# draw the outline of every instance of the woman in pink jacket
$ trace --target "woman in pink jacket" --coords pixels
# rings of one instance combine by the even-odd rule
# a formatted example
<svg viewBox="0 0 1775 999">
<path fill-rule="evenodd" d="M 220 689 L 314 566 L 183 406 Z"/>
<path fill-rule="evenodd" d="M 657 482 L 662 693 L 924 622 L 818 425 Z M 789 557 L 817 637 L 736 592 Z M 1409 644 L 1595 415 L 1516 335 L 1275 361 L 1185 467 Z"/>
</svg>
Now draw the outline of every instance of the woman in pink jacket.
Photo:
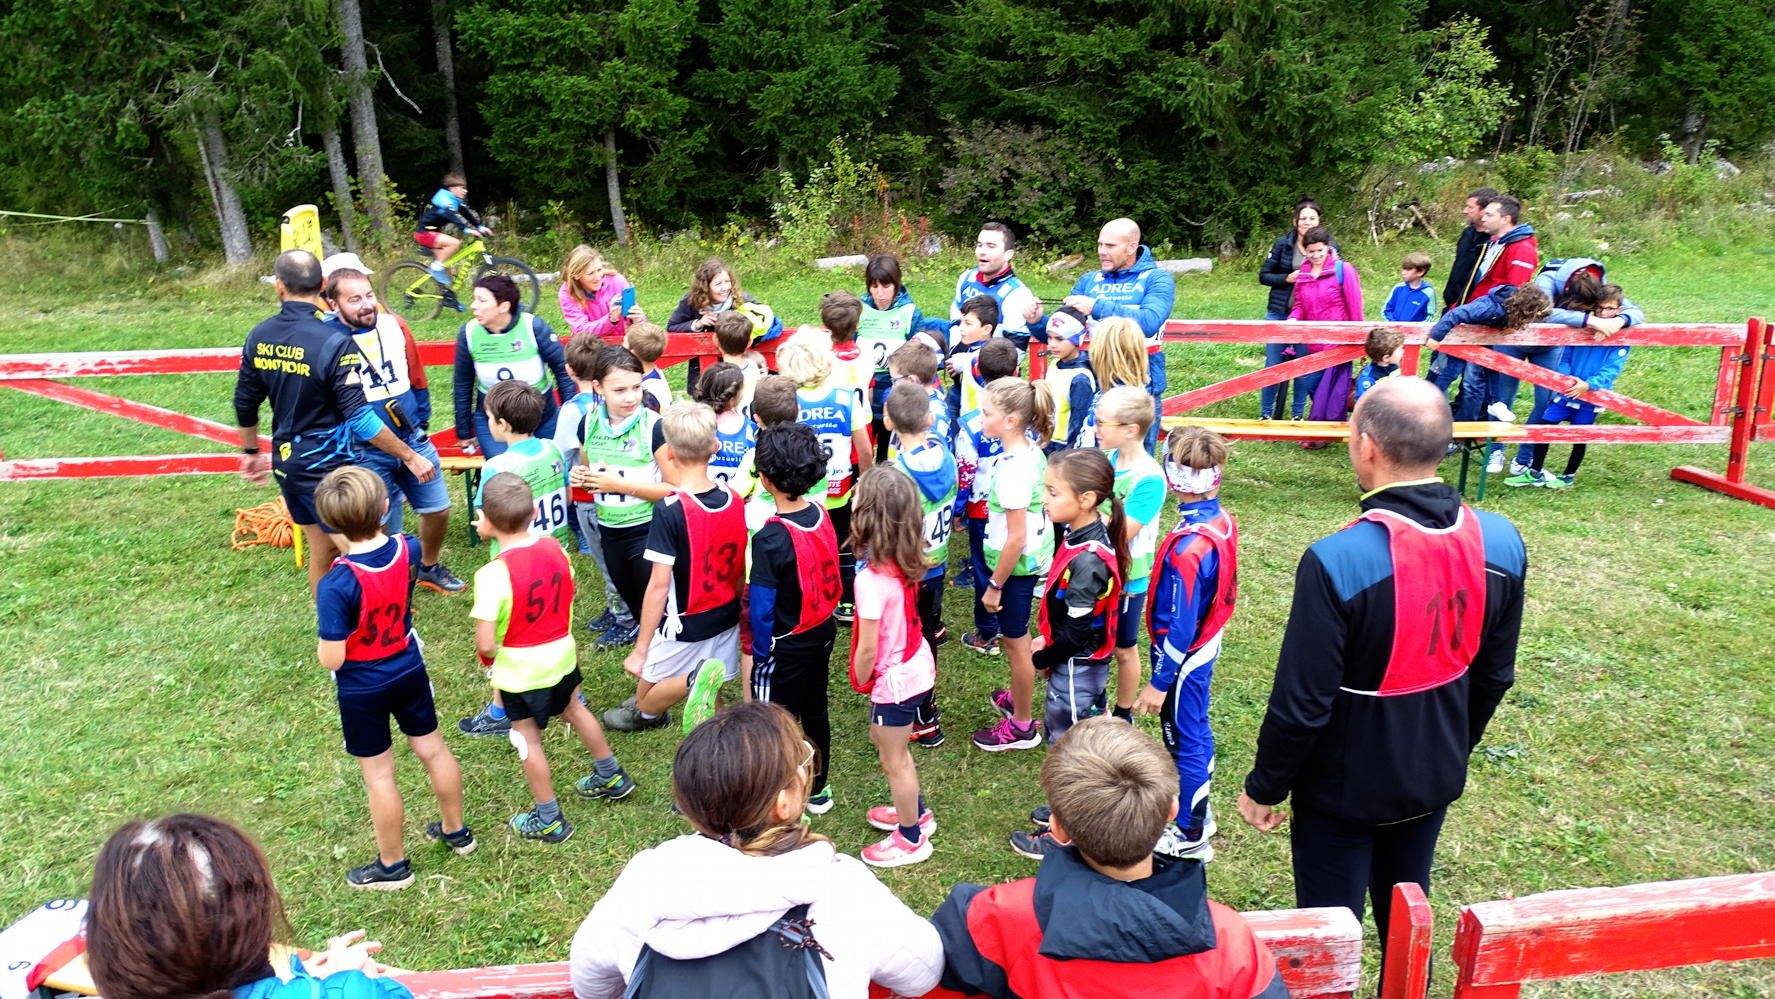
<svg viewBox="0 0 1775 999">
<path fill-rule="evenodd" d="M 561 336 L 562 341 L 576 334 L 593 334 L 612 344 L 621 345 L 629 323 L 647 322 L 646 317 L 638 303 L 624 315 L 621 310 L 622 292 L 630 287 L 630 282 L 606 263 L 599 252 L 583 244 L 571 250 L 562 266 L 559 299 L 563 315 L 570 332 Z"/>
<path fill-rule="evenodd" d="M 1307 231 L 1302 238 L 1306 256 L 1296 277 L 1293 304 L 1288 319 L 1308 321 L 1362 321 L 1365 315 L 1359 275 L 1355 267 L 1341 259 L 1334 248 L 1331 233 L 1326 227 L 1318 226 Z M 1346 363 L 1327 369 L 1313 393 L 1309 420 L 1334 421 L 1347 418 L 1353 384 L 1351 364 Z M 1328 348 L 1328 344 L 1306 344 L 1309 354 Z M 1324 441 L 1306 441 L 1302 446 L 1313 449 L 1325 447 Z"/>
</svg>

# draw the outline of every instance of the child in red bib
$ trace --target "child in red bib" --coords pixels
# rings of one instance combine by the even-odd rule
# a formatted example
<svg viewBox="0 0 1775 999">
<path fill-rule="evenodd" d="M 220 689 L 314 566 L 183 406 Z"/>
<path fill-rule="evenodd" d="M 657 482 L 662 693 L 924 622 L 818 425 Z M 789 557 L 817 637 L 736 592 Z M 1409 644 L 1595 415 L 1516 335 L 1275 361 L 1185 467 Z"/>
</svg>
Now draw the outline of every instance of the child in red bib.
<svg viewBox="0 0 1775 999">
<path fill-rule="evenodd" d="M 347 885 L 359 889 L 393 890 L 409 886 L 415 880 L 402 843 L 403 806 L 397 785 L 388 721 L 392 716 L 428 772 L 442 818 L 425 829 L 429 839 L 442 841 L 460 855 L 472 853 L 478 844 L 463 820 L 463 794 L 459 766 L 440 735 L 431 687 L 411 620 L 411 595 L 420 554 L 417 540 L 405 533 L 390 539 L 381 532 L 388 508 L 388 494 L 380 477 L 362 466 L 343 466 L 328 473 L 315 488 L 314 501 L 320 521 L 347 540 L 346 549 L 316 585 L 316 601 L 320 640 L 317 653 L 322 665 L 333 671 L 346 751 L 358 759 L 367 790 L 379 857 L 347 872 Z"/>
<path fill-rule="evenodd" d="M 781 705 L 796 717 L 815 751 L 806 810 L 823 815 L 834 806 L 828 779 L 830 724 L 827 688 L 829 664 L 838 628 L 832 616 L 841 595 L 837 540 L 824 505 L 803 498 L 826 474 L 827 450 L 811 427 L 791 422 L 762 429 L 753 453 L 759 485 L 773 498 L 775 511 L 753 537 L 749 592 L 750 637 L 753 666 L 749 681 L 752 698 Z"/>
<path fill-rule="evenodd" d="M 1091 448 L 1062 451 L 1052 456 L 1044 474 L 1044 509 L 1051 523 L 1063 529 L 1038 601 L 1037 635 L 1032 643 L 1034 667 L 1047 678 L 1044 723 L 1050 747 L 1079 721 L 1104 712 L 1116 632 L 1117 615 L 1128 557 L 1124 512 L 1114 492 L 1114 465 L 1104 452 Z M 1039 860 L 1058 847 L 1046 828 L 1031 832 L 1014 832 L 1009 839 L 1014 852 Z"/>
</svg>

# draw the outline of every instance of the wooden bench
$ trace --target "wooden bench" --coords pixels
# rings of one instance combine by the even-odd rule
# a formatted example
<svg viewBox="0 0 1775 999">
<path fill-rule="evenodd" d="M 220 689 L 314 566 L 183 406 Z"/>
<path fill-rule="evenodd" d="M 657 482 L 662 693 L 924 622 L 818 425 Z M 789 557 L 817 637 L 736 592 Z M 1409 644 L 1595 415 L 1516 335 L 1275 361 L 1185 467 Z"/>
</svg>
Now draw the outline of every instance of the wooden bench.
<svg viewBox="0 0 1775 999">
<path fill-rule="evenodd" d="M 1165 416 L 1161 423 L 1167 429 L 1184 425 L 1201 426 L 1230 439 L 1254 440 L 1347 441 L 1351 433 L 1351 423 L 1347 421 L 1264 420 L 1198 417 L 1187 414 Z M 1487 478 L 1483 455 L 1477 454 L 1484 446 L 1497 441 L 1519 440 L 1527 435 L 1520 425 L 1491 421 L 1453 422 L 1453 439 L 1468 446 L 1461 448 L 1461 465 L 1457 487 L 1464 495 L 1468 476 L 1469 463 L 1478 456 L 1479 471 L 1476 501 L 1484 500 Z"/>
<path fill-rule="evenodd" d="M 1328 908 L 1249 912 L 1244 914 L 1258 935 L 1272 949 L 1292 998 L 1317 997 L 1348 999 L 1356 989 L 1361 971 L 1362 935 L 1361 926 L 1348 909 Z M 418 999 L 573 999 L 567 963 L 559 962 L 418 973 L 400 976 Z M 1428 968 L 1429 914 L 1427 905 L 1408 911 L 1396 901 L 1394 911 L 1405 917 L 1395 919 L 1395 939 L 1408 939 L 1413 931 L 1421 931 L 1423 967 Z M 894 994 L 878 986 L 871 988 L 871 999 L 887 999 Z M 1389 989 L 1386 999 L 1407 999 L 1407 994 Z M 1414 884 L 1409 889 L 1422 899 Z"/>
<path fill-rule="evenodd" d="M 1452 952 L 1457 966 L 1454 999 L 1516 999 L 1524 982 L 1771 957 L 1775 957 L 1775 872 L 1600 888 L 1554 891 L 1511 900 L 1477 903 L 1461 910 Z"/>
</svg>

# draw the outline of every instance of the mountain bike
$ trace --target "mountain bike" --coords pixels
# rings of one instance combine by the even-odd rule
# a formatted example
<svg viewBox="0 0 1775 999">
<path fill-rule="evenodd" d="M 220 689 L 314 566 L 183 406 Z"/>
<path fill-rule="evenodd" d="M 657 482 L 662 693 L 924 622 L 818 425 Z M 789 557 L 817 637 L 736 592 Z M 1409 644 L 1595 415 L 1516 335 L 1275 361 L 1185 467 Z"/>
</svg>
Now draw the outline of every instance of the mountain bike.
<svg viewBox="0 0 1775 999">
<path fill-rule="evenodd" d="M 383 273 L 378 295 L 387 308 L 411 319 L 426 320 L 435 318 L 446 308 L 466 312 L 475 282 L 491 274 L 505 274 L 517 283 L 521 308 L 534 314 L 540 295 L 540 283 L 533 269 L 520 259 L 492 255 L 483 237 L 464 238 L 463 244 L 445 263 L 455 276 L 450 287 L 439 284 L 425 262 L 407 260 L 387 267 Z M 429 257 L 430 250 L 418 246 L 419 254 Z"/>
</svg>

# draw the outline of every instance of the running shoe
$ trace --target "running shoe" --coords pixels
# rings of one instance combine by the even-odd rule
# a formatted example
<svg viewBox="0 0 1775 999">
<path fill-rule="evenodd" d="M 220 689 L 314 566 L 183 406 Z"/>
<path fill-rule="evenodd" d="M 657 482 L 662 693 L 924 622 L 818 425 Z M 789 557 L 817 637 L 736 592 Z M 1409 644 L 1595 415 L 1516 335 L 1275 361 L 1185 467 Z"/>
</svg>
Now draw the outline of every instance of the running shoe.
<svg viewBox="0 0 1775 999">
<path fill-rule="evenodd" d="M 600 636 L 617 625 L 617 621 L 611 610 L 607 608 L 598 616 L 587 621 L 585 625 L 588 630 Z"/>
<path fill-rule="evenodd" d="M 1032 823 L 1040 830 L 1046 830 L 1050 827 L 1052 813 L 1049 805 L 1041 805 L 1032 810 L 1029 817 Z"/>
<path fill-rule="evenodd" d="M 872 807 L 866 814 L 866 819 L 871 826 L 881 831 L 893 831 L 899 828 L 897 811 L 892 805 Z M 918 819 L 922 837 L 927 839 L 932 836 L 937 829 L 937 823 L 931 810 L 927 806 Z"/>
<path fill-rule="evenodd" d="M 572 836 L 574 828 L 564 815 L 553 822 L 545 823 L 533 810 L 514 815 L 509 823 L 511 829 L 521 838 L 556 844 L 564 842 Z"/>
<path fill-rule="evenodd" d="M 973 742 L 979 749 L 989 752 L 1030 749 L 1040 746 L 1040 726 L 1032 721 L 1026 729 L 1019 728 L 1010 718 L 1004 718 L 990 728 L 973 733 Z"/>
<path fill-rule="evenodd" d="M 1563 475 L 1547 475 L 1543 484 L 1545 488 L 1556 490 L 1568 490 L 1575 487 L 1575 473 Z"/>
<path fill-rule="evenodd" d="M 939 725 L 932 725 L 927 728 L 916 729 L 909 735 L 909 740 L 924 748 L 931 749 L 940 747 L 945 742 L 945 736 Z"/>
<path fill-rule="evenodd" d="M 833 613 L 834 620 L 840 624 L 849 625 L 854 622 L 855 614 L 855 604 L 850 602 L 840 602 L 836 607 Z"/>
<path fill-rule="evenodd" d="M 865 863 L 877 868 L 890 868 L 918 863 L 930 858 L 933 850 L 930 837 L 925 835 L 915 844 L 908 842 L 896 827 L 885 839 L 862 849 L 860 856 Z"/>
<path fill-rule="evenodd" d="M 670 723 L 671 717 L 669 712 L 664 712 L 652 719 L 645 718 L 635 705 L 625 704 L 605 712 L 601 718 L 604 728 L 628 732 L 642 731 L 664 727 Z"/>
<path fill-rule="evenodd" d="M 829 783 L 808 799 L 805 808 L 810 814 L 821 815 L 827 813 L 834 807 L 833 795 Z"/>
<path fill-rule="evenodd" d="M 1547 485 L 1547 478 L 1541 471 L 1529 469 L 1521 473 L 1509 477 L 1504 480 L 1504 485 L 1514 488 L 1525 487 L 1542 487 Z"/>
<path fill-rule="evenodd" d="M 429 567 L 420 566 L 416 571 L 415 578 L 417 583 L 438 592 L 449 594 L 459 593 L 466 589 L 466 583 L 440 562 Z"/>
<path fill-rule="evenodd" d="M 1509 466 L 1509 474 L 1513 476 L 1522 474 L 1530 469 L 1529 465 L 1518 461 L 1512 460 Z"/>
<path fill-rule="evenodd" d="M 473 853 L 479 847 L 471 828 L 466 826 L 454 833 L 446 834 L 441 822 L 431 822 L 425 829 L 424 834 L 428 840 L 443 844 L 458 855 L 465 856 Z"/>
<path fill-rule="evenodd" d="M 1001 644 L 999 636 L 983 637 L 976 631 L 969 631 L 961 639 L 961 644 L 965 647 L 982 654 L 994 656 L 999 655 L 1001 650 Z"/>
<path fill-rule="evenodd" d="M 1173 822 L 1167 826 L 1154 850 L 1155 853 L 1177 860 L 1191 860 L 1203 863 L 1211 862 L 1216 855 L 1211 840 L 1213 829 L 1205 829 L 1199 839 L 1191 840 L 1187 838 L 1182 830 Z"/>
<path fill-rule="evenodd" d="M 486 706 L 479 713 L 471 718 L 460 719 L 458 723 L 459 731 L 466 735 L 477 738 L 508 735 L 511 730 L 510 718 L 494 719 Z"/>
<path fill-rule="evenodd" d="M 1502 450 L 1497 450 L 1491 452 L 1487 459 L 1486 468 L 1487 475 L 1493 475 L 1500 474 L 1504 471 L 1505 465 L 1505 458 Z"/>
<path fill-rule="evenodd" d="M 995 689 L 989 696 L 989 704 L 1005 718 L 1011 718 L 1014 714 L 1014 706 L 1011 693 L 1005 689 Z"/>
<path fill-rule="evenodd" d="M 1009 837 L 1009 844 L 1013 852 L 1030 859 L 1041 860 L 1050 854 L 1059 852 L 1063 846 L 1055 840 L 1050 830 L 1042 829 L 1032 832 L 1014 831 Z"/>
<path fill-rule="evenodd" d="M 1508 405 L 1502 401 L 1495 401 L 1487 407 L 1486 413 L 1493 421 L 1507 423 L 1515 423 L 1516 416 Z"/>
<path fill-rule="evenodd" d="M 716 703 L 721 688 L 726 679 L 726 667 L 719 659 L 709 658 L 704 661 L 698 669 L 689 688 L 685 705 L 682 712 L 683 731 L 687 734 L 699 724 L 712 717 L 716 711 Z"/>
<path fill-rule="evenodd" d="M 625 798 L 635 791 L 637 786 L 627 773 L 619 767 L 615 775 L 608 778 L 602 777 L 595 773 L 580 778 L 575 784 L 576 793 L 582 798 L 618 800 Z"/>
<path fill-rule="evenodd" d="M 632 624 L 625 627 L 619 623 L 615 624 L 595 641 L 594 651 L 608 651 L 634 644 L 638 637 L 638 624 Z"/>
<path fill-rule="evenodd" d="M 379 857 L 366 864 L 349 870 L 345 876 L 349 887 L 360 890 L 389 891 L 401 890 L 413 884 L 415 879 L 409 862 L 404 859 L 392 867 L 384 867 Z"/>
</svg>

